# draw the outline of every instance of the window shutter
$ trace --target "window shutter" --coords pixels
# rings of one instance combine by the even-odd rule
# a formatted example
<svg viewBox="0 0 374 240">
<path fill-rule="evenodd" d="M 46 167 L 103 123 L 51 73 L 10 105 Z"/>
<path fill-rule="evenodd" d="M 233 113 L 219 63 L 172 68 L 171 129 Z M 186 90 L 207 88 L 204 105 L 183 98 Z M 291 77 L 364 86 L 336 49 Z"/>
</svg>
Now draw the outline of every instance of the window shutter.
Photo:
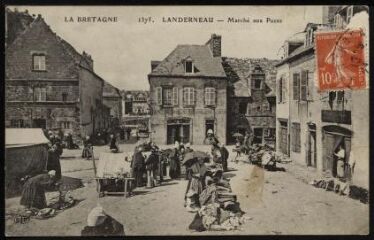
<svg viewBox="0 0 374 240">
<path fill-rule="evenodd" d="M 283 86 L 282 88 L 283 82 L 283 78 L 280 78 L 278 82 L 279 82 L 278 87 L 278 103 L 281 103 L 282 101 L 282 96 Z"/>
<path fill-rule="evenodd" d="M 300 89 L 300 100 L 305 101 L 307 100 L 307 76 L 308 72 L 303 70 L 302 72 L 301 70 L 301 74 Z"/>
<path fill-rule="evenodd" d="M 156 99 L 157 105 L 162 105 L 162 87 L 156 87 Z"/>
<path fill-rule="evenodd" d="M 308 71 L 307 74 L 307 100 L 309 101 L 313 101 L 313 97 L 314 81 L 314 73 Z"/>
<path fill-rule="evenodd" d="M 190 103 L 191 105 L 195 105 L 195 89 L 193 88 L 190 89 L 191 93 L 191 98 Z"/>
<path fill-rule="evenodd" d="M 296 100 L 300 100 L 300 75 L 298 73 L 294 73 L 293 76 L 293 99 Z"/>
<path fill-rule="evenodd" d="M 178 89 L 179 88 L 175 87 L 173 89 L 173 95 L 172 93 L 173 97 L 173 104 L 174 106 L 178 105 Z"/>
<path fill-rule="evenodd" d="M 217 99 L 216 96 L 216 89 L 214 88 L 212 88 L 212 105 L 214 105 L 215 107 Z"/>
</svg>

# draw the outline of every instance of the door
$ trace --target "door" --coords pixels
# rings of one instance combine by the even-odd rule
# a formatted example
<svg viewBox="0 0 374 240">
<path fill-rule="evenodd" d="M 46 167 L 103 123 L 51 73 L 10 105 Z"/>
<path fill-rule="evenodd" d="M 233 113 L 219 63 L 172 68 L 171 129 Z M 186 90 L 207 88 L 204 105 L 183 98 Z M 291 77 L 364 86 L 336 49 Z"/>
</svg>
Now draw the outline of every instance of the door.
<svg viewBox="0 0 374 240">
<path fill-rule="evenodd" d="M 181 130 L 183 138 L 182 136 L 182 142 L 185 143 L 190 142 L 190 126 L 188 125 L 182 125 L 183 128 Z"/>
<path fill-rule="evenodd" d="M 282 153 L 287 154 L 288 154 L 287 132 L 287 127 L 285 127 L 281 126 L 279 132 L 280 139 L 279 140 L 279 145 L 281 146 L 279 146 Z"/>
<path fill-rule="evenodd" d="M 44 119 L 33 119 L 33 127 L 35 128 L 39 128 L 46 129 L 46 120 Z"/>
<path fill-rule="evenodd" d="M 261 144 L 262 143 L 263 135 L 263 129 L 261 128 L 254 128 L 254 136 L 253 143 L 257 144 Z"/>
<path fill-rule="evenodd" d="M 309 131 L 308 134 L 307 151 L 307 155 L 306 153 L 307 159 L 307 166 L 317 167 L 316 166 L 316 132 L 314 131 Z"/>
</svg>

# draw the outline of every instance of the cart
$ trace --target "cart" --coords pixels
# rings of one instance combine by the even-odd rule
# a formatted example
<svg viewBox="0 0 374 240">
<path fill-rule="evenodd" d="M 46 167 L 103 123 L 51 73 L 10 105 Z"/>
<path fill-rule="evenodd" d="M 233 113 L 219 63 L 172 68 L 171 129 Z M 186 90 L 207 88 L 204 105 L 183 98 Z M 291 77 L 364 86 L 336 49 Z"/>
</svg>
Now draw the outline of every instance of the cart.
<svg viewBox="0 0 374 240">
<path fill-rule="evenodd" d="M 135 179 L 131 177 L 130 170 L 130 162 L 125 161 L 125 155 L 120 153 L 105 152 L 100 154 L 99 161 L 98 165 L 95 179 L 97 183 L 97 190 L 100 197 L 107 195 L 124 195 L 125 198 L 132 195 L 132 191 L 134 187 L 134 183 Z"/>
</svg>

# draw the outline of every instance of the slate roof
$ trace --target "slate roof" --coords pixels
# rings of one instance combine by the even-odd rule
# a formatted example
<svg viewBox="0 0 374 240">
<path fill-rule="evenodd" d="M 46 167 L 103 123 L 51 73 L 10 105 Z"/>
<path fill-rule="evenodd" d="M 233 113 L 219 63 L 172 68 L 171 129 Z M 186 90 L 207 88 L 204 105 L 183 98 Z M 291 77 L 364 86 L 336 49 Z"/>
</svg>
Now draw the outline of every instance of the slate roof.
<svg viewBox="0 0 374 240">
<path fill-rule="evenodd" d="M 103 97 L 116 97 L 121 98 L 121 95 L 119 89 L 115 87 L 109 83 L 105 81 L 104 82 L 103 93 Z"/>
<path fill-rule="evenodd" d="M 173 76 L 186 76 L 191 75 L 195 76 L 218 77 L 227 77 L 221 63 L 221 57 L 213 57 L 208 45 L 178 45 L 150 74 L 150 76 L 166 76 L 164 75 Z M 191 74 L 185 72 L 184 66 L 184 62 L 186 59 L 190 59 L 193 61 L 194 65 L 198 72 Z"/>
<path fill-rule="evenodd" d="M 267 96 L 275 96 L 275 79 L 276 73 L 275 64 L 279 62 L 278 60 L 272 60 L 264 58 L 258 58 L 260 59 L 252 58 L 232 58 L 224 57 L 222 63 L 226 73 L 229 83 L 231 83 L 233 87 L 235 97 L 251 97 L 250 75 L 254 69 L 257 65 L 261 67 L 265 74 L 265 83 L 267 87 Z"/>
</svg>

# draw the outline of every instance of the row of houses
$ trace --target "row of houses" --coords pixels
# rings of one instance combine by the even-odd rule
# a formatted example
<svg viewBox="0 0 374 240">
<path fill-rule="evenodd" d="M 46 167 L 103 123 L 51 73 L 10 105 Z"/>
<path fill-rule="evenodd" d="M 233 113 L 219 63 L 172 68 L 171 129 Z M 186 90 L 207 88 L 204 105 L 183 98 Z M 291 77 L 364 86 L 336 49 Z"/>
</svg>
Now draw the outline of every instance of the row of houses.
<svg viewBox="0 0 374 240">
<path fill-rule="evenodd" d="M 286 40 L 283 46 L 284 54 L 281 60 L 257 59 L 240 59 L 221 56 L 221 36 L 215 34 L 203 45 L 184 44 L 176 46 L 163 61 L 151 61 L 151 71 L 148 75 L 150 87 L 150 106 L 152 113 L 150 123 L 153 141 L 160 144 L 171 144 L 177 141 L 203 145 L 208 129 L 212 129 L 220 141 L 228 144 L 233 143 L 233 134 L 251 132 L 254 137 L 254 143 L 275 143 L 276 151 L 289 157 L 295 162 L 321 172 L 330 172 L 331 176 L 336 176 L 337 170 L 336 160 L 334 154 L 339 146 L 343 146 L 346 153 L 346 161 L 353 157 L 356 162 L 354 183 L 366 187 L 368 183 L 369 137 L 369 95 L 368 88 L 358 90 L 342 89 L 331 91 L 321 91 L 318 86 L 315 45 L 315 33 L 322 31 L 326 32 L 342 31 L 348 28 L 355 17 L 369 10 L 364 6 L 324 6 L 322 10 L 321 22 L 307 24 L 304 31 Z M 366 62 L 368 66 L 366 37 Z"/>
<path fill-rule="evenodd" d="M 213 33 L 210 38 L 204 45 L 178 45 L 163 61 L 151 61 L 151 72 L 148 76 L 150 87 L 150 105 L 152 112 L 150 123 L 153 141 L 160 144 L 171 144 L 177 141 L 185 143 L 203 144 L 209 129 L 213 131 L 220 141 L 224 143 L 234 143 L 233 134 L 240 133 L 244 135 L 248 132 L 254 133 L 254 142 L 258 143 L 269 142 L 275 143 L 275 79 L 276 75 L 275 64 L 279 61 L 266 59 L 242 59 L 225 57 L 221 57 L 221 36 Z"/>
<path fill-rule="evenodd" d="M 5 123 L 6 127 L 35 127 L 54 130 L 61 130 L 66 133 L 71 133 L 75 136 L 85 136 L 118 125 L 122 116 L 121 97 L 120 91 L 100 77 L 94 70 L 94 62 L 91 56 L 86 52 L 80 53 L 71 45 L 55 33 L 45 21 L 41 15 L 30 15 L 28 11 L 20 12 L 16 9 L 13 11 L 6 8 L 6 54 L 5 69 L 6 102 Z"/>
<path fill-rule="evenodd" d="M 317 87 L 318 79 L 316 62 L 315 33 L 320 32 L 346 30 L 356 14 L 365 14 L 369 10 L 365 7 L 357 6 L 324 7 L 324 17 L 321 24 L 309 23 L 301 35 L 285 41 L 283 48 L 285 52 L 283 59 L 276 64 L 277 72 L 276 128 L 277 152 L 282 153 L 290 157 L 293 161 L 305 166 L 313 168 L 320 172 L 330 172 L 332 176 L 336 176 L 337 172 L 336 160 L 334 154 L 339 146 L 343 146 L 346 153 L 346 161 L 353 157 L 356 162 L 354 179 L 354 183 L 368 188 L 369 148 L 369 88 L 357 90 L 347 89 L 322 91 Z M 369 76 L 365 77 L 369 82 Z"/>
</svg>

